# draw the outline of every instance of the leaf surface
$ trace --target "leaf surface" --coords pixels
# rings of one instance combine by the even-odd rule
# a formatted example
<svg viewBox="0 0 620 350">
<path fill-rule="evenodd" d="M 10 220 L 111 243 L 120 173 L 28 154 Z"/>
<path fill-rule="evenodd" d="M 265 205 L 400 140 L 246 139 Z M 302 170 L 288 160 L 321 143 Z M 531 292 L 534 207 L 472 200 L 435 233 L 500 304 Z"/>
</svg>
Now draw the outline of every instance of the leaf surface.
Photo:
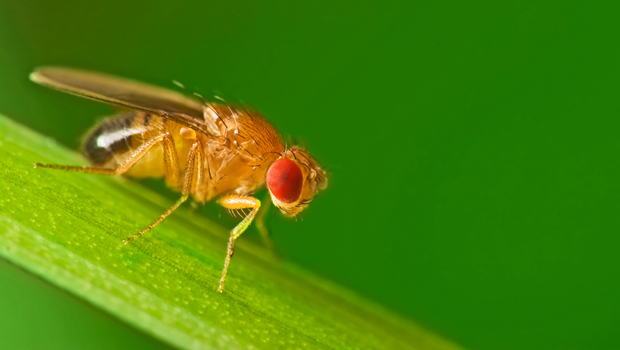
<svg viewBox="0 0 620 350">
<path fill-rule="evenodd" d="M 81 157 L 50 140 L 0 116 L 0 256 L 91 303 L 155 337 L 181 348 L 216 349 L 460 349 L 433 333 L 295 265 L 279 259 L 268 250 L 249 240 L 239 239 L 223 293 L 216 292 L 229 236 L 227 230 L 200 215 L 192 215 L 182 207 L 148 234 L 127 245 L 121 241 L 148 224 L 173 203 L 135 182 L 121 178 L 34 168 L 33 162 L 60 164 L 85 164 Z"/>
</svg>

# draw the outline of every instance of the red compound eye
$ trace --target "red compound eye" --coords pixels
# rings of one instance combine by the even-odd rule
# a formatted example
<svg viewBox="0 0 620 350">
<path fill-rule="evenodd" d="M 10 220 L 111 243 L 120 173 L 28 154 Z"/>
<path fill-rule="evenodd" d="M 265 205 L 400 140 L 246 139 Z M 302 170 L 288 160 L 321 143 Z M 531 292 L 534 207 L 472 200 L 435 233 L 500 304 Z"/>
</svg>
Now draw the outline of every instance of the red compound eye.
<svg viewBox="0 0 620 350">
<path fill-rule="evenodd" d="M 284 158 L 275 162 L 269 169 L 267 175 L 267 185 L 271 193 L 280 201 L 284 203 L 291 203 L 297 201 L 302 191 L 303 179 L 303 175 L 298 165 L 294 161 Z"/>
</svg>

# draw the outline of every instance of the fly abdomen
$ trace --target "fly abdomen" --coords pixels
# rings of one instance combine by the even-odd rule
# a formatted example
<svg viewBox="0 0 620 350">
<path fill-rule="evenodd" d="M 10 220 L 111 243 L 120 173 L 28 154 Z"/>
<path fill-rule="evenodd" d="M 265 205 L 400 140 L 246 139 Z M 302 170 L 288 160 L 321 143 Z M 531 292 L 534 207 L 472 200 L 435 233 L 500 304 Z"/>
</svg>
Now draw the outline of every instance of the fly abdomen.
<svg viewBox="0 0 620 350">
<path fill-rule="evenodd" d="M 144 113 L 131 111 L 110 118 L 105 120 L 99 124 L 88 133 L 84 139 L 83 147 L 84 153 L 94 166 L 109 166 L 114 165 L 119 162 L 111 162 L 111 161 L 135 148 L 135 144 L 140 142 L 149 122 L 151 115 Z"/>
</svg>

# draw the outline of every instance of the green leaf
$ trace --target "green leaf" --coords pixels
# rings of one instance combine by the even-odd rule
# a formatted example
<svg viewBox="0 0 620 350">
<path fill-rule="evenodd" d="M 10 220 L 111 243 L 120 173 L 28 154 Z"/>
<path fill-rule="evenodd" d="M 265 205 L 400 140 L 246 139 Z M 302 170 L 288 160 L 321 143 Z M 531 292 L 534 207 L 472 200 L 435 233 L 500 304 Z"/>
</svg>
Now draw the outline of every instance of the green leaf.
<svg viewBox="0 0 620 350">
<path fill-rule="evenodd" d="M 458 347 L 409 321 L 401 318 L 366 300 L 297 266 L 279 259 L 266 249 L 249 240 L 240 239 L 228 275 L 224 293 L 218 293 L 217 289 L 226 249 L 228 234 L 225 229 L 203 217 L 191 214 L 181 208 L 154 230 L 126 246 L 121 241 L 141 229 L 173 203 L 133 181 L 106 176 L 33 168 L 33 162 L 64 164 L 84 164 L 83 160 L 50 139 L 37 134 L 5 118 L 0 116 L 0 255 L 159 339 L 182 348 L 230 349 L 458 349 Z"/>
</svg>

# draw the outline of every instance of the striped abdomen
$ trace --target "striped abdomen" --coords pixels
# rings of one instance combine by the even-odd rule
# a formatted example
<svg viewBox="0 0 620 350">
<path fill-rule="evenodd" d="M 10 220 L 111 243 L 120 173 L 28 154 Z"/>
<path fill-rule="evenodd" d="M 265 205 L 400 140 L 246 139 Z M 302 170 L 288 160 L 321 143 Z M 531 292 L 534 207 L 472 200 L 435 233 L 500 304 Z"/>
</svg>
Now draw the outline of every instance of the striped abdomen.
<svg viewBox="0 0 620 350">
<path fill-rule="evenodd" d="M 159 115 L 135 111 L 129 111 L 119 115 L 109 118 L 100 123 L 87 134 L 84 140 L 83 149 L 84 153 L 94 166 L 112 169 L 131 158 L 144 144 L 165 132 L 170 133 L 174 140 L 175 150 L 183 170 L 191 142 L 185 142 L 178 133 L 182 126 Z M 132 177 L 159 177 L 164 176 L 165 172 L 163 149 L 161 144 L 156 144 L 131 167 L 123 174 Z"/>
<path fill-rule="evenodd" d="M 143 116 L 146 114 L 133 112 L 127 112 L 105 120 L 99 124 L 87 134 L 84 140 L 83 149 L 86 156 L 94 166 L 100 166 L 111 165 L 110 162 L 115 163 L 116 157 L 124 154 L 132 149 L 132 138 L 141 135 L 146 131 L 146 127 L 134 124 L 135 119 Z"/>
</svg>

